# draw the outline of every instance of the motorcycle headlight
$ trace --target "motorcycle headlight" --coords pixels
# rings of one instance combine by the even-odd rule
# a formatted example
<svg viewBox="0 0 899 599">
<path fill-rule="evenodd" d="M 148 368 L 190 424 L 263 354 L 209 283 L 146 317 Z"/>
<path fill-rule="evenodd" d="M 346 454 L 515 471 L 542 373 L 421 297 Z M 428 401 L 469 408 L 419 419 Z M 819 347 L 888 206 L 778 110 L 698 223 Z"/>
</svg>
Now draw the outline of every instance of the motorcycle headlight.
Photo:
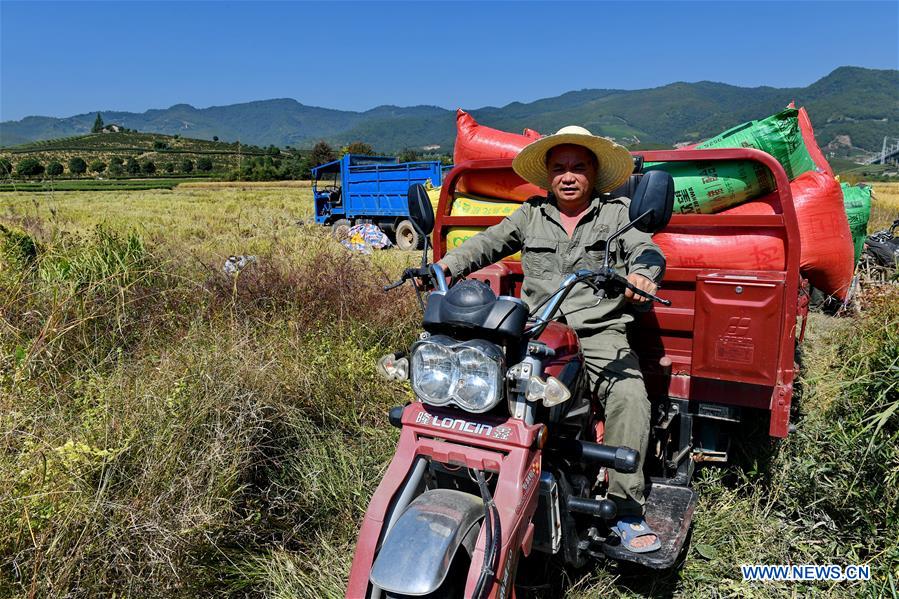
<svg viewBox="0 0 899 599">
<path fill-rule="evenodd" d="M 412 378 L 414 391 L 427 403 L 434 405 L 446 405 L 452 397 L 451 390 L 453 384 L 458 377 L 458 370 L 453 351 L 443 344 L 436 342 L 427 342 L 419 345 L 412 357 Z"/>
<path fill-rule="evenodd" d="M 490 410 L 502 399 L 504 362 L 502 350 L 493 343 L 478 341 L 457 343 L 447 337 L 435 336 L 416 345 L 412 359 L 411 376 L 414 390 L 425 403 L 440 406 L 452 403 L 470 412 L 479 413 Z"/>
</svg>

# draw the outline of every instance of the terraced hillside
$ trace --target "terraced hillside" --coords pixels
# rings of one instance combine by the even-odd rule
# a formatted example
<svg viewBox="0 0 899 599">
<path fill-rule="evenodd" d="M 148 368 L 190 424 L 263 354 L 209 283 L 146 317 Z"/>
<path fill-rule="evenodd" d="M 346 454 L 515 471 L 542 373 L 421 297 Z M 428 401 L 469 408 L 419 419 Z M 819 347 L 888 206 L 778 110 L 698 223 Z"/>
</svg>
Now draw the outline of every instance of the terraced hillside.
<svg viewBox="0 0 899 599">
<path fill-rule="evenodd" d="M 87 165 L 86 175 L 100 175 L 105 174 L 114 176 L 143 175 L 191 175 L 228 172 L 244 165 L 246 161 L 269 156 L 280 156 L 283 151 L 271 148 L 266 149 L 256 146 L 180 137 L 176 135 L 167 135 L 130 131 L 99 133 L 34 142 L 0 150 L 0 159 L 8 159 L 13 164 L 13 172 L 20 161 L 30 158 L 37 160 L 44 167 L 55 161 L 64 166 L 63 176 L 79 175 L 71 171 L 68 161 L 80 157 Z M 131 173 L 128 169 L 129 159 L 138 165 L 140 171 Z M 118 160 L 122 167 L 121 172 L 117 174 L 112 166 Z M 90 165 L 102 162 L 103 168 L 95 171 Z M 144 166 L 149 162 L 153 163 L 152 171 Z"/>
</svg>

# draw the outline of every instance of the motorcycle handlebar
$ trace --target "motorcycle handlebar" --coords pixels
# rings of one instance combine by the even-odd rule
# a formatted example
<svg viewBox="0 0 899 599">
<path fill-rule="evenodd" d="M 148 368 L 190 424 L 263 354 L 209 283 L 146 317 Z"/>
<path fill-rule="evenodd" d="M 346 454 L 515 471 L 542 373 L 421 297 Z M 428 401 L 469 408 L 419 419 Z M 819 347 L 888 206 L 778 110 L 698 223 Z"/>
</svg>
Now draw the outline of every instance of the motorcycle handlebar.
<svg viewBox="0 0 899 599">
<path fill-rule="evenodd" d="M 443 277 L 443 271 L 437 264 L 431 265 L 430 269 L 424 268 L 408 268 L 404 270 L 400 279 L 384 287 L 383 290 L 388 291 L 400 286 L 408 280 L 415 278 L 429 279 L 433 276 L 431 272 L 436 267 L 441 275 L 434 279 L 438 281 L 437 288 L 446 291 L 446 283 Z"/>
<path fill-rule="evenodd" d="M 551 320 L 574 285 L 578 283 L 584 283 L 592 287 L 599 293 L 604 293 L 608 290 L 616 288 L 620 289 L 625 288 L 631 290 L 635 293 L 666 306 L 670 306 L 672 301 L 664 299 L 640 289 L 633 285 L 625 278 L 610 268 L 606 268 L 599 271 L 580 270 L 567 276 L 560 285 L 558 290 L 545 302 L 541 311 L 535 316 L 537 323 L 541 326 Z"/>
</svg>

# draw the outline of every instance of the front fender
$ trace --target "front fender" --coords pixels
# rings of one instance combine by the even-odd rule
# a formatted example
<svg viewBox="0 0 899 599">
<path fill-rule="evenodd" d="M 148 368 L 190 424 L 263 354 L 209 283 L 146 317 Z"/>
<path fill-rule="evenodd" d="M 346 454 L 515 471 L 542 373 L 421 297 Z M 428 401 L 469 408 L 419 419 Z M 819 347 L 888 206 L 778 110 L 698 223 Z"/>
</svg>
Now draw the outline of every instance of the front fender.
<svg viewBox="0 0 899 599">
<path fill-rule="evenodd" d="M 392 593 L 415 596 L 428 594 L 438 589 L 444 580 L 458 548 L 462 545 L 471 556 L 480 528 L 477 524 L 484 515 L 483 501 L 480 497 L 459 491 L 444 489 L 428 490 L 415 499 L 401 515 L 389 532 L 376 558 L 369 579 L 375 586 Z"/>
</svg>

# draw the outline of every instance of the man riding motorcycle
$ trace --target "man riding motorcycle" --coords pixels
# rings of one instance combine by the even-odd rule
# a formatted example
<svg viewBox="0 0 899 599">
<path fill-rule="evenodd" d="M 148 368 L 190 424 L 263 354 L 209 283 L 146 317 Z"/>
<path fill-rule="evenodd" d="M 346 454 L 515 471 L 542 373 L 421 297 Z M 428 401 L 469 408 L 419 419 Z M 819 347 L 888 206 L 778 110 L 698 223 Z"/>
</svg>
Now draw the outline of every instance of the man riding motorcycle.
<svg viewBox="0 0 899 599">
<path fill-rule="evenodd" d="M 632 158 L 624 147 L 577 126 L 568 126 L 525 147 L 513 162 L 513 170 L 523 178 L 549 192 L 547 197 L 534 196 L 500 223 L 475 236 L 443 257 L 440 263 L 455 279 L 521 250 L 524 279 L 521 298 L 534 307 L 558 290 L 563 277 L 580 269 L 599 270 L 608 250 L 613 267 L 638 289 L 654 294 L 664 273 L 665 258 L 649 234 L 632 228 L 616 239 L 611 247 L 606 248 L 607 237 L 628 223 L 629 198 L 602 196 L 624 184 L 633 170 Z M 604 443 L 639 450 L 641 464 L 634 474 L 625 474 L 610 469 L 608 498 L 616 503 L 618 515 L 614 528 L 627 549 L 640 553 L 657 550 L 661 544 L 643 517 L 644 489 L 642 461 L 647 449 L 650 421 L 650 405 L 637 358 L 627 342 L 626 324 L 635 320 L 626 303 L 643 304 L 650 301 L 628 289 L 621 296 L 597 300 L 591 287 L 578 284 L 561 305 L 561 314 L 579 336 L 591 385 L 605 412 Z"/>
</svg>

